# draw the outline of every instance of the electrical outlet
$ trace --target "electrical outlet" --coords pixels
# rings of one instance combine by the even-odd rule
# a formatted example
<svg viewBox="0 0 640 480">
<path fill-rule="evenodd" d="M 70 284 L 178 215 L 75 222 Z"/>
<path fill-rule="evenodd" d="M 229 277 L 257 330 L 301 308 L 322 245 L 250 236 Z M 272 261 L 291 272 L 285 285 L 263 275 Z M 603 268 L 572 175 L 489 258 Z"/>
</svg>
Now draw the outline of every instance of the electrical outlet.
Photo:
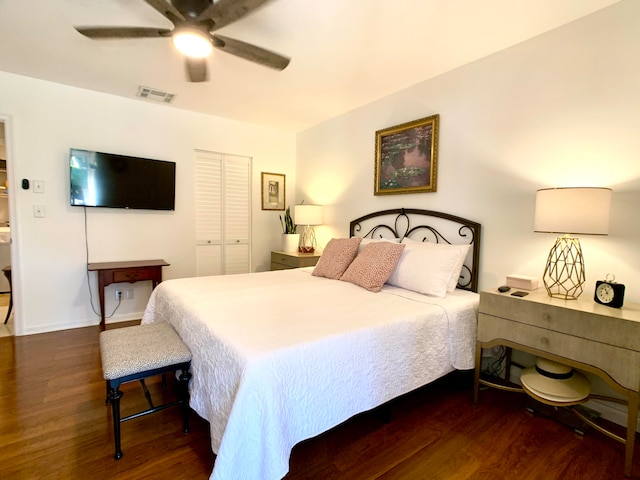
<svg viewBox="0 0 640 480">
<path fill-rule="evenodd" d="M 133 289 L 126 289 L 125 292 L 125 299 L 127 300 L 131 300 L 134 298 L 134 294 Z"/>
<path fill-rule="evenodd" d="M 44 218 L 45 216 L 45 207 L 42 205 L 33 205 L 33 216 L 37 218 Z"/>
<path fill-rule="evenodd" d="M 44 193 L 44 181 L 38 180 L 34 180 L 32 181 L 33 187 L 33 192 L 36 193 Z"/>
<path fill-rule="evenodd" d="M 116 290 L 115 293 L 115 299 L 117 300 L 121 300 L 122 298 L 122 291 L 120 290 Z"/>
</svg>

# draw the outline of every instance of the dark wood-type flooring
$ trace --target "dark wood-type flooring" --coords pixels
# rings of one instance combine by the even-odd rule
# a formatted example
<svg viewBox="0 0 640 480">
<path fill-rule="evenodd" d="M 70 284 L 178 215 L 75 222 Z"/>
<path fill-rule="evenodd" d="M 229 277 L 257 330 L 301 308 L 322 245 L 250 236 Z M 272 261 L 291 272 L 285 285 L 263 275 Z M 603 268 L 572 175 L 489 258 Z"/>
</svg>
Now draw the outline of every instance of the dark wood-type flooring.
<svg viewBox="0 0 640 480">
<path fill-rule="evenodd" d="M 318 437 L 295 446 L 287 480 L 436 479 L 516 479 L 520 480 L 623 479 L 624 446 L 593 430 L 581 438 L 565 425 L 540 415 L 529 415 L 524 407 L 528 399 L 523 395 L 493 390 L 482 391 L 479 406 L 472 403 L 471 376 L 455 375 L 394 401 L 384 410 L 365 413 Z M 38 335 L 0 338 L 0 479 L 208 479 L 215 459 L 210 448 L 207 423 L 193 413 L 190 434 L 182 434 L 178 408 L 172 408 L 122 424 L 123 459 L 113 460 L 113 439 L 110 408 L 104 404 L 105 386 L 101 374 L 97 326 Z M 145 406 L 142 390 L 138 383 L 123 385 L 123 416 Z M 153 394 L 172 395 L 173 377 L 164 393 L 156 380 L 147 382 Z M 633 478 L 640 478 L 640 468 L 636 459 Z"/>
</svg>

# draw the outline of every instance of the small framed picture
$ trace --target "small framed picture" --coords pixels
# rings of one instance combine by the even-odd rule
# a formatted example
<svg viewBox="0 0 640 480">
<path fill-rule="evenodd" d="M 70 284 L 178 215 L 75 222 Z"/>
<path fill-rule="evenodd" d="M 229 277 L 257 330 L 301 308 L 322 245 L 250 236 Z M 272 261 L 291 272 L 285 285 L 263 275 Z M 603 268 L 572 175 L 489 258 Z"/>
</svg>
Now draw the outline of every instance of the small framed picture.
<svg viewBox="0 0 640 480">
<path fill-rule="evenodd" d="M 376 132 L 375 175 L 374 195 L 397 194 L 429 192 L 436 192 L 437 184 L 438 140 L 439 114 L 384 129 Z"/>
<path fill-rule="evenodd" d="M 286 179 L 284 174 L 262 172 L 262 210 L 285 210 L 286 190 Z"/>
</svg>

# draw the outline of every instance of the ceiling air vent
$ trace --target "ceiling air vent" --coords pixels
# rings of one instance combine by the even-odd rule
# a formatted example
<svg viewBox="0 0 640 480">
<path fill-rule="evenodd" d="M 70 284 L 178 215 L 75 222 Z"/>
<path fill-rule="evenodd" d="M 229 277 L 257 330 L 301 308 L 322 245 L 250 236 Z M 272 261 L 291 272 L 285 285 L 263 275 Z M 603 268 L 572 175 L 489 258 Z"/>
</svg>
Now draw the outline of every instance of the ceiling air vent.
<svg viewBox="0 0 640 480">
<path fill-rule="evenodd" d="M 143 86 L 139 86 L 137 93 L 137 96 L 143 98 L 163 103 L 171 103 L 174 99 L 176 95 L 148 87 Z"/>
</svg>

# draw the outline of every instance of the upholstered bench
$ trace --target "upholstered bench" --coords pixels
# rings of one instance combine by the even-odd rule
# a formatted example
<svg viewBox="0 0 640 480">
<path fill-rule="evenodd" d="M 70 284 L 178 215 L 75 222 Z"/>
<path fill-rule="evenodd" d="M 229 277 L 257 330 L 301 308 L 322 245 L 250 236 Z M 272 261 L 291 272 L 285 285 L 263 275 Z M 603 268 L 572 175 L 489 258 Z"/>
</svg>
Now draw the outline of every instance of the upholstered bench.
<svg viewBox="0 0 640 480">
<path fill-rule="evenodd" d="M 140 325 L 103 331 L 100 334 L 100 349 L 103 373 L 106 383 L 107 397 L 106 402 L 112 405 L 115 448 L 115 459 L 122 458 L 120 440 L 120 423 L 176 405 L 181 405 L 183 414 L 184 434 L 189 432 L 189 402 L 188 383 L 191 377 L 190 371 L 191 353 L 171 326 L 165 323 Z M 163 375 L 163 388 L 165 384 L 165 373 L 180 371 L 178 400 L 164 405 L 154 406 L 149 392 L 144 382 L 145 378 L 159 375 Z M 120 384 L 137 380 L 142 384 L 149 409 L 121 418 L 120 413 L 120 400 L 124 394 L 119 390 Z"/>
</svg>

